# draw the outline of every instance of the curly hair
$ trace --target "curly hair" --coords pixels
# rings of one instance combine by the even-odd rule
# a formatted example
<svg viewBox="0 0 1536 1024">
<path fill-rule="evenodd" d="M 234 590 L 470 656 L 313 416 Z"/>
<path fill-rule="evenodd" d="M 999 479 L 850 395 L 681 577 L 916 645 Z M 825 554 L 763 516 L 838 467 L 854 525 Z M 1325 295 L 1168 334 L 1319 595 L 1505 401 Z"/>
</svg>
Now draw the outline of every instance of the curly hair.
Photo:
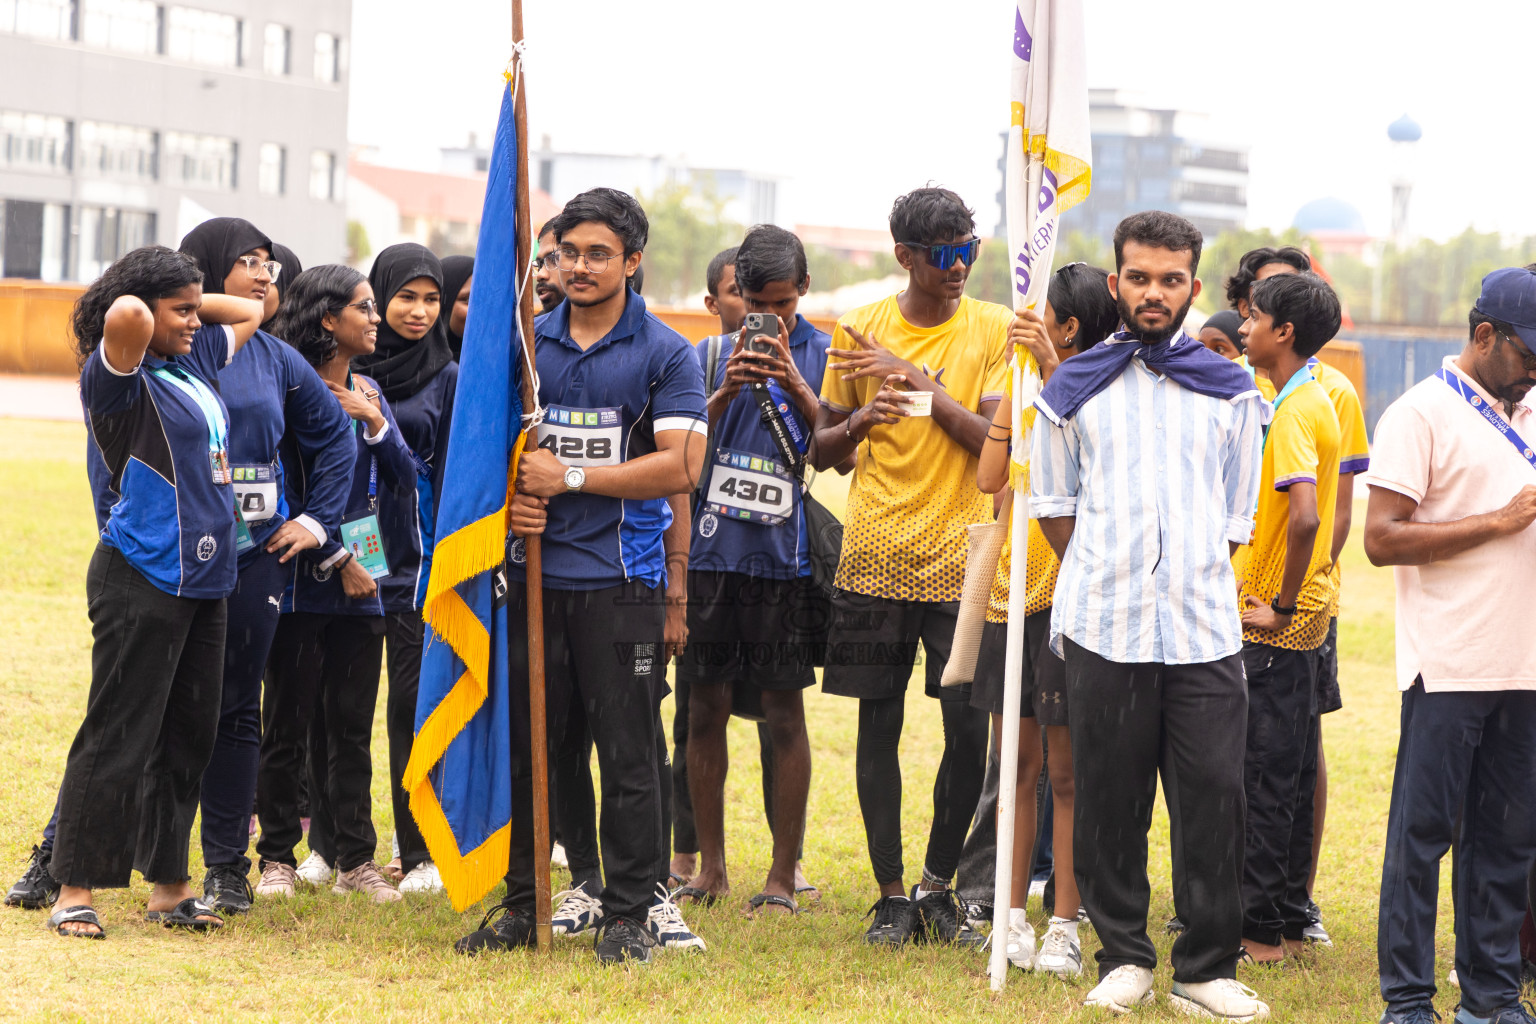
<svg viewBox="0 0 1536 1024">
<path fill-rule="evenodd" d="M 163 246 L 153 245 L 135 249 L 116 260 L 77 300 L 70 315 L 78 361 L 82 366 L 103 340 L 106 314 L 117 299 L 125 295 L 137 297 L 154 311 L 156 300 L 170 296 L 190 285 L 202 283 L 203 275 L 194 258 Z"/>
<path fill-rule="evenodd" d="M 1305 251 L 1293 246 L 1277 247 L 1261 247 L 1248 251 L 1240 259 L 1237 271 L 1227 279 L 1225 285 L 1226 297 L 1231 308 L 1236 309 L 1240 301 L 1249 299 L 1250 292 L 1257 279 L 1258 272 L 1266 266 L 1277 263 L 1288 265 L 1299 274 L 1311 271 L 1311 259 Z"/>
<path fill-rule="evenodd" d="M 368 279 L 358 271 L 344 265 L 328 264 L 306 269 L 288 284 L 271 332 L 292 346 L 313 366 L 321 366 L 334 357 L 338 347 L 335 337 L 323 328 L 322 322 L 325 312 L 336 313 L 349 304 L 359 284 L 366 283 Z"/>
</svg>

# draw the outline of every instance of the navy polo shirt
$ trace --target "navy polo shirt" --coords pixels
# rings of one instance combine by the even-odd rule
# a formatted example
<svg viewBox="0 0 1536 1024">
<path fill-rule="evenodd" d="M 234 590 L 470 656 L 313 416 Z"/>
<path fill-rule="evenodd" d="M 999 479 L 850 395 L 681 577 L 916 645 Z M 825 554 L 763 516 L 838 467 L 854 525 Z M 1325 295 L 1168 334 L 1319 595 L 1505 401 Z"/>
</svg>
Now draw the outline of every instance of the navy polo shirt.
<svg viewBox="0 0 1536 1024">
<path fill-rule="evenodd" d="M 386 612 L 407 611 L 420 608 L 425 599 L 435 535 L 435 505 L 442 488 L 442 475 L 446 464 L 459 364 L 451 361 L 435 374 L 419 391 L 392 404 L 402 438 L 417 460 L 418 477 L 413 491 L 391 492 L 381 509 L 381 528 L 402 552 L 414 547 L 415 554 L 406 554 L 398 566 L 391 561 L 392 575 L 379 581 Z"/>
<path fill-rule="evenodd" d="M 712 511 L 707 500 L 700 500 L 695 508 L 690 555 L 690 569 L 742 573 L 761 578 L 788 579 L 812 575 L 799 485 L 785 484 L 785 495 L 793 510 L 779 526 Z M 782 458 L 768 430 L 763 426 L 757 401 L 749 390 L 743 387 L 713 429 L 712 444 L 706 459 L 701 499 L 710 493 L 712 475 L 730 472 L 730 460 L 722 462 L 720 454 L 739 453 L 781 462 Z M 791 355 L 803 378 L 819 396 L 831 338 L 799 315 L 789 337 Z M 722 342 L 713 389 L 722 387 L 735 336 L 727 336 Z M 782 414 L 797 425 L 808 440 L 813 425 L 803 418 L 794 402 L 780 402 Z M 708 370 L 707 339 L 696 347 L 699 365 Z"/>
<path fill-rule="evenodd" d="M 179 388 L 151 372 L 161 367 L 175 367 L 207 384 L 227 428 L 228 413 L 217 392 L 218 371 L 230 361 L 234 346 L 234 331 L 222 325 L 205 325 L 195 333 L 190 353 L 164 360 L 147 351 L 140 366 L 125 374 L 107 364 L 101 344 L 85 362 L 81 376 L 81 395 L 92 439 L 100 451 L 108 477 L 104 488 L 117 496 L 101 534 L 102 542 L 118 550 L 137 571 L 163 592 L 182 597 L 218 600 L 233 591 L 237 573 L 233 485 L 214 483 L 210 455 L 210 427 L 201 406 Z"/>
<path fill-rule="evenodd" d="M 364 425 L 351 420 L 339 447 L 346 459 L 350 488 L 344 493 L 345 505 L 339 522 L 347 522 L 378 514 L 390 494 L 414 493 L 418 476 L 415 461 L 404 440 L 389 402 L 381 396 L 378 404 L 387 424 L 376 437 L 366 437 Z M 381 517 L 379 537 L 392 575 L 377 580 L 379 588 L 371 598 L 357 601 L 347 596 L 335 566 L 347 552 L 334 540 L 316 549 L 306 550 L 292 561 L 288 584 L 280 610 L 328 614 L 384 615 L 383 595 L 385 582 L 397 573 L 397 564 L 418 565 L 421 557 L 414 532 L 391 536 L 384 531 Z M 319 483 L 316 458 L 289 440 L 284 443 L 282 454 L 292 503 L 301 508 L 306 501 L 305 485 Z M 355 377 L 366 388 L 378 389 L 377 383 L 359 374 Z M 340 411 L 339 401 L 327 390 L 326 398 Z"/>
<path fill-rule="evenodd" d="M 540 430 L 540 444 L 567 465 L 614 465 L 656 451 L 655 433 L 676 429 L 706 434 L 702 372 L 688 341 L 647 311 L 643 298 L 629 290 L 624 314 L 608 335 L 584 351 L 569 337 L 569 301 L 535 320 L 536 356 L 545 421 Z M 636 580 L 653 587 L 663 585 L 666 571 L 663 534 L 672 518 L 666 499 L 626 500 L 585 493 L 563 493 L 550 498 L 542 545 L 544 586 L 567 590 L 603 589 Z M 510 577 L 523 580 L 522 543 L 515 539 L 510 547 Z"/>
</svg>

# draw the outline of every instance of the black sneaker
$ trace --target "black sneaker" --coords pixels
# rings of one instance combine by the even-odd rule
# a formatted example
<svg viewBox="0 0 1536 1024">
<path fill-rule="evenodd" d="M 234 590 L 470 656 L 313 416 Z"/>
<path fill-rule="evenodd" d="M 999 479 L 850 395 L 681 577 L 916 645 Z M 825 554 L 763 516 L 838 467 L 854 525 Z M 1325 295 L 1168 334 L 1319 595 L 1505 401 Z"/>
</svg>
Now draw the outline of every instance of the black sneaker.
<svg viewBox="0 0 1536 1024">
<path fill-rule="evenodd" d="M 483 918 L 480 928 L 455 942 L 455 952 L 466 955 L 474 955 L 484 952 L 500 952 L 522 947 L 533 947 L 536 942 L 535 921 L 533 913 L 528 909 L 510 906 L 505 900 L 491 908 Z M 503 915 L 492 924 L 492 919 L 499 912 Z"/>
<path fill-rule="evenodd" d="M 616 916 L 604 919 L 599 925 L 594 941 L 594 948 L 599 962 L 606 965 L 631 963 L 638 964 L 650 964 L 656 941 L 645 927 L 626 917 Z"/>
<path fill-rule="evenodd" d="M 1183 921 L 1176 915 L 1169 918 L 1166 924 L 1166 930 L 1169 934 L 1178 935 L 1182 933 L 1186 927 Z"/>
<path fill-rule="evenodd" d="M 254 894 L 242 864 L 210 865 L 203 881 L 204 898 L 217 912 L 238 914 L 250 912 L 254 898 Z"/>
<path fill-rule="evenodd" d="M 51 855 L 34 845 L 28 867 L 21 878 L 8 890 L 4 905 L 32 910 L 42 909 L 54 905 L 60 893 L 61 883 L 49 873 Z"/>
<path fill-rule="evenodd" d="M 1305 910 L 1308 923 L 1301 934 L 1305 942 L 1327 947 L 1332 947 L 1331 938 L 1323 924 L 1321 910 L 1317 903 L 1309 897 L 1307 901 Z"/>
<path fill-rule="evenodd" d="M 967 947 L 978 947 L 985 943 L 985 937 L 970 926 L 961 910 L 957 897 L 951 888 L 916 898 L 917 890 L 914 886 L 912 910 L 915 923 L 913 941 L 925 941 Z"/>
<path fill-rule="evenodd" d="M 900 947 L 912 939 L 914 918 L 912 900 L 899 896 L 889 896 L 880 898 L 865 916 L 874 915 L 874 921 L 866 932 L 865 939 L 868 944 Z"/>
</svg>

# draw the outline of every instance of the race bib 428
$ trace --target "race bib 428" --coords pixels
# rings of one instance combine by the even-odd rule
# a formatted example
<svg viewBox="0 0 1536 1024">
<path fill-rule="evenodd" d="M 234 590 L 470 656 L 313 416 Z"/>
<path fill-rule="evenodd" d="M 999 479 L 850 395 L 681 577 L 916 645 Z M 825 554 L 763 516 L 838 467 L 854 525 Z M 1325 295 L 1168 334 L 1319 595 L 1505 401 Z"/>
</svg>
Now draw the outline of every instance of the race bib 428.
<svg viewBox="0 0 1536 1024">
<path fill-rule="evenodd" d="M 584 467 L 617 465 L 621 462 L 622 424 L 621 410 L 617 408 L 575 409 L 552 406 L 547 409 L 545 419 L 539 428 L 539 447 L 548 450 L 567 465 Z"/>
</svg>

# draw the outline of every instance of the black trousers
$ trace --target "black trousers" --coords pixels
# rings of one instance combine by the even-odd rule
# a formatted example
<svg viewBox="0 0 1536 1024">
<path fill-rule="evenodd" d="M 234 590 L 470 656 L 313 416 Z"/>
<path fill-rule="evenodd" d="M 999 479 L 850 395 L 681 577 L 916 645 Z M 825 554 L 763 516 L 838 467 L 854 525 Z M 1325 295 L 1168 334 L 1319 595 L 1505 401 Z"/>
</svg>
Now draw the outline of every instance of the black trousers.
<svg viewBox="0 0 1536 1024">
<path fill-rule="evenodd" d="M 209 866 L 229 864 L 248 869 L 249 824 L 254 805 L 261 743 L 261 688 L 264 669 L 280 615 L 279 606 L 289 568 L 279 563 L 279 554 L 262 550 L 240 572 L 235 590 L 228 599 L 228 630 L 226 634 L 221 708 L 215 745 L 201 784 L 201 841 L 204 863 Z"/>
<path fill-rule="evenodd" d="M 551 782 L 552 820 L 556 834 L 565 848 L 573 886 L 584 886 L 587 893 L 596 895 L 603 887 L 598 843 L 596 802 L 591 765 L 593 742 L 582 702 L 574 701 L 569 704 L 566 727 L 558 742 L 552 762 Z"/>
<path fill-rule="evenodd" d="M 316 849 L 341 871 L 351 870 L 374 858 L 378 842 L 371 817 L 371 736 L 384 647 L 384 617 L 293 612 L 282 615 L 268 661 L 257 809 L 262 831 L 256 847 L 263 864 L 273 862 L 296 866 L 294 850 L 302 836 L 297 796 L 312 724 L 320 720 L 324 743 L 312 747 L 309 799 Z"/>
<path fill-rule="evenodd" d="M 1435 992 L 1434 945 L 1440 866 L 1461 817 L 1454 878 L 1455 958 L 1463 1008 L 1481 1018 L 1517 1004 L 1521 990 L 1520 928 L 1526 905 L 1527 873 L 1536 854 L 1536 808 L 1533 804 L 1532 779 L 1536 777 L 1536 691 L 1476 691 L 1426 692 L 1420 679 L 1402 695 L 1401 730 L 1389 812 L 1379 908 L 1378 951 L 1381 997 L 1394 1012 L 1429 1004 Z"/>
<path fill-rule="evenodd" d="M 1171 825 L 1172 885 L 1176 912 L 1186 925 L 1171 951 L 1175 980 L 1186 983 L 1234 977 L 1241 936 L 1242 837 L 1245 808 L 1243 773 L 1248 703 L 1240 653 L 1215 662 L 1186 665 L 1114 663 L 1064 638 L 1075 788 L 1074 845 L 1075 872 L 1084 905 L 1104 946 L 1097 954 L 1100 978 L 1125 963 L 1155 969 L 1157 953 L 1145 930 L 1151 890 L 1146 872 L 1147 842 L 1160 772 Z"/>
<path fill-rule="evenodd" d="M 388 673 L 388 691 L 386 711 L 392 808 L 403 871 L 408 872 L 430 858 L 425 842 L 409 808 L 409 799 L 402 785 L 403 774 L 408 763 L 415 734 L 415 722 L 425 627 L 419 609 L 385 614 L 384 620 Z"/>
<path fill-rule="evenodd" d="M 1248 712 L 1244 780 L 1247 809 L 1244 831 L 1243 883 L 1243 937 L 1278 946 L 1284 938 L 1300 941 L 1307 926 L 1307 884 L 1311 863 L 1314 825 L 1312 811 L 1317 769 L 1317 670 L 1320 651 L 1296 651 L 1249 642 L 1242 651 L 1248 690 Z"/>
<path fill-rule="evenodd" d="M 544 590 L 546 735 L 538 739 L 553 750 L 564 735 L 572 702 L 580 701 L 591 731 L 601 773 L 602 797 L 599 838 L 605 885 L 600 897 L 608 914 L 643 922 L 657 886 L 665 880 L 667 841 L 663 832 L 660 738 L 659 701 L 665 669 L 663 654 L 664 607 L 662 590 L 636 582 L 594 591 Z M 528 675 L 527 588 L 515 583 L 508 594 L 508 657 L 514 693 L 510 717 L 513 737 L 511 846 L 507 879 L 508 900 L 511 906 L 533 910 L 535 856 L 548 857 L 549 850 L 534 850 L 533 831 L 532 744 L 526 686 L 516 685 Z"/>
<path fill-rule="evenodd" d="M 164 593 L 130 565 L 118 550 L 100 543 L 91 560 L 85 585 L 93 636 L 92 677 L 85 716 L 70 748 L 59 798 L 59 815 L 50 872 L 65 885 L 92 888 L 126 887 L 135 868 L 151 883 L 175 884 L 188 879 L 190 831 L 197 810 L 199 783 L 212 750 L 218 721 L 226 626 L 226 600 L 181 598 Z"/>
</svg>

